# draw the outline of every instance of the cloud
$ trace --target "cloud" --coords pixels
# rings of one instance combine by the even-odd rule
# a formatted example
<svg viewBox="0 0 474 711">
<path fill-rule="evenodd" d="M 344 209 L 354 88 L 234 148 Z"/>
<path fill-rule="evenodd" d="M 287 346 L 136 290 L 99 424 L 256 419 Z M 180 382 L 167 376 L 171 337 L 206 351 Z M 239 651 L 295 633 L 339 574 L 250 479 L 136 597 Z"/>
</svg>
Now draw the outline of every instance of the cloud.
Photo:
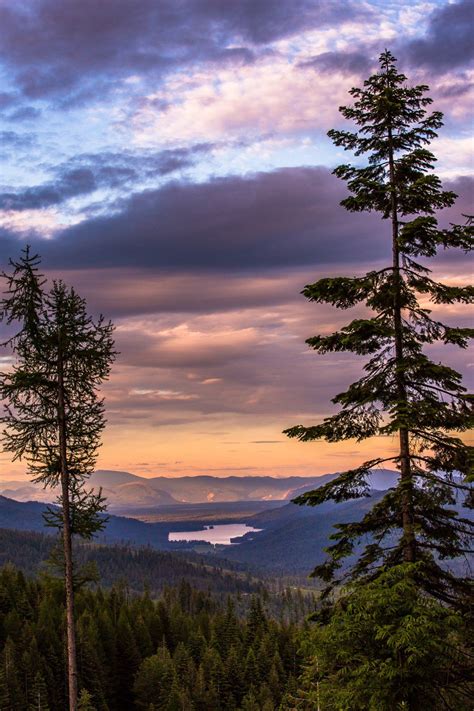
<svg viewBox="0 0 474 711">
<path fill-rule="evenodd" d="M 313 68 L 320 73 L 351 75 L 352 74 L 368 74 L 373 68 L 376 57 L 388 46 L 399 60 L 399 66 L 408 63 L 415 69 L 427 69 L 444 73 L 459 68 L 468 68 L 474 56 L 474 43 L 472 39 L 472 28 L 474 20 L 474 5 L 472 0 L 460 0 L 460 2 L 449 2 L 432 10 L 428 17 L 424 16 L 426 9 L 420 4 L 407 7 L 401 7 L 398 19 L 399 26 L 406 28 L 405 38 L 396 40 L 396 35 L 383 38 L 382 27 L 378 27 L 376 37 L 371 33 L 358 35 L 349 43 L 345 43 L 345 47 L 319 53 L 300 62 L 299 66 L 303 68 Z M 451 96 L 458 96 L 469 88 L 458 82 L 453 88 Z M 418 33 L 425 21 L 425 35 L 413 37 L 414 25 L 418 27 Z M 449 91 L 446 87 L 444 95 L 449 95 Z M 435 79 L 430 77 L 431 83 Z"/>
<path fill-rule="evenodd" d="M 33 210 L 59 204 L 69 198 L 90 193 L 98 188 L 91 169 L 76 169 L 65 172 L 57 183 L 51 183 L 27 189 L 19 193 L 8 192 L 0 194 L 0 209 L 20 211 L 25 210 Z"/>
<path fill-rule="evenodd" d="M 285 318 L 286 308 L 253 326 L 249 326 L 250 315 L 234 314 L 210 315 L 188 321 L 175 318 L 173 328 L 160 330 L 140 321 L 133 321 L 117 331 L 117 345 L 122 354 L 114 370 L 114 379 L 103 388 L 111 421 L 146 418 L 149 425 L 167 423 L 171 415 L 182 418 L 183 423 L 198 422 L 201 416 L 230 415 L 265 415 L 273 419 L 292 413 L 291 417 L 310 416 L 317 412 L 327 414 L 330 398 L 360 372 L 360 363 L 351 356 L 336 359 L 316 358 L 305 345 L 300 330 L 311 335 L 320 309 L 311 305 L 312 325 L 304 323 L 308 309 L 302 303 L 303 320 L 293 308 L 293 321 L 289 324 Z M 259 444 L 275 438 L 278 430 L 261 438 L 256 430 L 249 438 Z M 218 381 L 211 387 L 204 382 L 212 376 Z"/>
<path fill-rule="evenodd" d="M 294 168 L 250 176 L 219 178 L 200 184 L 171 182 L 158 189 L 141 192 L 124 201 L 117 214 L 89 219 L 56 234 L 54 239 L 35 241 L 35 247 L 43 254 L 47 267 L 138 267 L 187 270 L 266 270 L 283 265 L 294 266 L 303 264 L 337 262 L 345 251 L 351 252 L 353 262 L 380 258 L 385 252 L 377 235 L 380 225 L 378 217 L 364 215 L 356 219 L 337 206 L 345 191 L 345 187 L 324 168 Z M 0 254 L 11 247 L 5 238 L 0 246 Z M 352 241 L 358 244 L 358 250 L 347 249 Z"/>
<path fill-rule="evenodd" d="M 227 330 L 220 320 L 219 328 L 212 328 L 208 322 L 201 331 L 196 323 L 179 322 L 168 328 L 160 328 L 141 321 L 131 322 L 128 326 L 124 324 L 117 329 L 117 343 L 122 355 L 122 363 L 142 367 L 179 368 L 212 368 L 238 360 L 247 355 L 250 350 L 258 346 L 259 336 L 255 328 L 250 327 Z M 204 384 L 199 381 L 196 386 Z"/>
<path fill-rule="evenodd" d="M 362 306 L 349 313 L 328 306 L 310 303 L 300 296 L 296 304 L 289 293 L 288 301 L 270 309 L 260 307 L 216 313 L 156 314 L 147 318 L 133 317 L 120 320 L 116 336 L 121 355 L 114 370 L 114 379 L 106 386 L 107 399 L 123 420 L 129 412 L 136 418 L 141 414 L 158 423 L 170 417 L 170 410 L 194 423 L 200 414 L 208 416 L 223 413 L 245 416 L 265 417 L 272 420 L 285 417 L 297 420 L 323 416 L 334 409 L 329 400 L 360 375 L 364 359 L 347 353 L 318 356 L 303 341 L 316 333 L 328 334 L 340 328 L 352 318 L 364 317 L 365 311 Z M 462 371 L 464 356 L 458 349 L 436 346 L 430 350 L 434 360 L 442 359 Z M 435 316 L 452 323 L 466 324 L 468 316 L 464 307 L 435 308 Z M 318 278 L 318 274 L 302 273 L 298 275 L 299 284 L 290 284 L 296 298 L 304 283 Z M 274 439 L 278 429 L 261 437 L 256 432 L 246 438 L 255 442 Z M 444 273 L 443 278 L 452 283 L 459 283 L 461 278 Z"/>
<path fill-rule="evenodd" d="M 474 89 L 474 82 L 470 81 L 459 81 L 454 84 L 451 80 L 445 84 L 440 85 L 438 88 L 438 95 L 444 98 L 452 99 L 461 97 Z"/>
<path fill-rule="evenodd" d="M 224 62 L 247 62 L 253 60 L 253 48 L 258 48 L 307 29 L 336 25 L 369 14 L 367 9 L 350 0 L 344 4 L 343 13 L 338 3 L 322 3 L 310 0 L 241 0 L 237 3 L 214 0 L 189 0 L 179 3 L 172 0 L 116 0 L 112 3 L 83 0 L 79 3 L 75 0 L 26 0 L 17 3 L 0 5 L 0 49 L 10 68 L 14 70 L 16 82 L 26 96 L 34 98 L 57 94 L 87 97 L 92 85 L 102 78 L 105 85 L 134 73 L 163 72 L 184 64 L 203 61 Z"/>
<path fill-rule="evenodd" d="M 260 275 L 229 273 L 219 274 L 214 272 L 211 277 L 207 271 L 194 273 L 147 268 L 121 268 L 90 269 L 46 270 L 52 278 L 63 278 L 83 294 L 94 313 L 103 312 L 115 319 L 137 315 L 190 313 L 195 314 L 210 312 L 216 313 L 256 307 L 269 308 L 291 300 L 301 300 L 299 293 L 305 278 L 299 271 L 295 272 L 284 269 Z"/>
<path fill-rule="evenodd" d="M 10 252 L 10 255 L 15 254 L 24 246 L 24 242 L 32 243 L 42 235 L 46 238 L 64 227 L 57 213 L 54 209 L 47 210 L 42 208 L 27 210 L 4 210 L 0 212 L 1 223 L 0 232 L 1 241 L 0 252 L 6 255 Z"/>
<path fill-rule="evenodd" d="M 300 62 L 299 66 L 303 68 L 314 68 L 320 72 L 348 74 L 349 75 L 367 73 L 372 68 L 373 63 L 368 55 L 362 52 L 354 51 L 328 51 L 315 56 Z"/>
<path fill-rule="evenodd" d="M 291 169 L 241 178 L 232 178 L 200 184 L 172 184 L 127 201 L 121 211 L 113 217 L 87 220 L 73 228 L 58 232 L 54 239 L 39 239 L 28 232 L 28 222 L 43 220 L 45 232 L 58 229 L 53 216 L 46 211 L 9 213 L 10 231 L 4 230 L 0 243 L 0 256 L 3 264 L 18 254 L 22 244 L 29 241 L 42 256 L 44 268 L 54 277 L 63 278 L 79 290 L 95 313 L 102 312 L 115 319 L 137 315 L 221 313 L 258 308 L 264 313 L 285 304 L 301 303 L 300 291 L 304 285 L 331 270 L 341 274 L 357 273 L 387 258 L 389 251 L 388 224 L 375 215 L 351 215 L 337 204 L 346 193 L 345 186 L 325 169 Z M 462 221 L 462 213 L 469 213 L 473 193 L 474 181 L 468 177 L 445 184 L 461 195 L 455 206 L 444 212 L 443 224 Z M 439 254 L 438 266 L 462 264 L 465 257 L 455 249 Z M 150 364 L 155 358 L 154 347 L 147 341 L 140 346 Z"/>
<path fill-rule="evenodd" d="M 193 165 L 198 157 L 212 148 L 211 144 L 199 144 L 192 147 L 169 149 L 158 152 L 148 151 L 124 151 L 120 153 L 106 152 L 99 154 L 78 154 L 66 162 L 53 168 L 54 179 L 40 185 L 19 190 L 0 193 L 0 209 L 17 211 L 34 210 L 59 205 L 72 198 L 91 194 L 100 188 L 111 189 L 126 186 L 130 189 L 134 183 L 164 176 Z M 31 141 L 30 137 L 12 132 L 3 132 L 6 144 L 26 146 Z"/>
<path fill-rule="evenodd" d="M 442 134 L 434 142 L 432 148 L 434 153 L 440 161 L 441 169 L 436 172 L 445 179 L 450 178 L 456 180 L 456 176 L 463 175 L 469 176 L 473 174 L 474 162 L 473 144 L 472 135 L 459 136 L 452 138 Z M 465 179 L 457 178 L 457 182 L 458 186 L 455 190 L 467 198 L 472 198 L 472 186 L 468 187 L 469 178 Z"/>
<path fill-rule="evenodd" d="M 22 133 L 10 130 L 6 130 L 0 131 L 0 145 L 3 147 L 18 149 L 25 149 L 33 146 L 36 142 L 36 137 L 30 133 Z"/>
<path fill-rule="evenodd" d="M 161 389 L 155 390 L 147 388 L 138 388 L 130 390 L 130 395 L 144 397 L 154 402 L 159 401 L 186 401 L 199 399 L 199 395 L 188 394 L 178 391 L 166 389 Z"/>
<path fill-rule="evenodd" d="M 325 168 L 293 168 L 241 177 L 233 176 L 200 183 L 168 183 L 160 188 L 139 193 L 124 201 L 116 214 L 92 218 L 57 233 L 53 239 L 40 240 L 27 236 L 41 254 L 47 268 L 141 268 L 184 273 L 191 270 L 214 272 L 230 271 L 236 274 L 247 271 L 264 273 L 278 268 L 339 263 L 358 265 L 386 258 L 389 252 L 388 225 L 375 214 L 351 214 L 338 205 L 347 192 L 346 187 Z M 465 196 L 447 214 L 452 221 L 461 220 L 461 213 L 469 212 L 469 201 L 472 179 L 466 178 L 449 184 Z M 0 255 L 5 259 L 18 251 L 16 235 L 5 232 L 0 245 Z"/>
<path fill-rule="evenodd" d="M 460 66 L 465 66 L 474 58 L 474 46 L 472 29 L 474 20 L 474 5 L 472 0 L 462 0 L 458 2 L 450 3 L 433 11 L 429 19 L 425 38 L 415 39 L 402 46 L 410 62 L 415 66 L 423 65 L 439 71 L 445 72 Z"/>
<path fill-rule="evenodd" d="M 289 61 L 285 55 L 262 59 L 258 64 L 236 68 L 222 67 L 217 70 L 209 68 L 168 77 L 148 98 L 163 103 L 171 96 L 175 99 L 163 109 L 142 102 L 126 116 L 126 124 L 133 132 L 133 139 L 137 145 L 154 145 L 158 142 L 173 142 L 178 134 L 182 140 L 193 142 L 205 140 L 224 141 L 235 138 L 248 142 L 271 137 L 277 140 L 294 135 L 310 136 L 319 130 L 327 131 L 337 116 L 337 108 L 347 97 L 351 81 L 335 83 L 333 77 L 320 74 L 315 84 L 313 72 L 303 72 L 296 62 Z"/>
<path fill-rule="evenodd" d="M 11 92 L 0 92 L 0 109 L 4 109 L 14 105 L 17 102 L 18 98 L 16 94 Z"/>
<path fill-rule="evenodd" d="M 12 113 L 8 116 L 8 120 L 14 122 L 27 121 L 31 121 L 38 118 L 42 114 L 41 110 L 35 107 L 31 106 L 24 106 L 19 108 Z"/>
</svg>

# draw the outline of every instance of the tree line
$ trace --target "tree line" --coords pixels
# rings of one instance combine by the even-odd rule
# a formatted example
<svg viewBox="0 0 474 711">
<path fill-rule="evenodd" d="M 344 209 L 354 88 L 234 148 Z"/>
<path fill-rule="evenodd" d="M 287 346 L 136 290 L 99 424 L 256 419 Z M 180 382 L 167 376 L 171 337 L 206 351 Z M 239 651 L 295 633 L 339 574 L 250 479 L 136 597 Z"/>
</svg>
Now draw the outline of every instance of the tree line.
<svg viewBox="0 0 474 711">
<path fill-rule="evenodd" d="M 185 553 L 161 551 L 142 546 L 110 545 L 76 541 L 74 547 L 74 562 L 82 571 L 83 578 L 86 571 L 91 585 L 109 589 L 118 584 L 122 585 L 129 595 L 140 595 L 146 589 L 153 598 L 159 597 L 167 588 L 176 587 L 184 580 L 195 590 L 212 593 L 214 600 L 223 602 L 231 595 L 238 617 L 246 616 L 251 595 L 261 596 L 268 614 L 272 618 L 297 624 L 303 620 L 315 609 L 316 590 L 298 587 L 305 584 L 305 579 L 259 577 L 231 562 L 187 551 Z M 29 578 L 56 573 L 51 569 L 50 558 L 56 544 L 53 536 L 40 533 L 0 528 L 0 569 L 7 564 L 12 564 Z"/>
</svg>

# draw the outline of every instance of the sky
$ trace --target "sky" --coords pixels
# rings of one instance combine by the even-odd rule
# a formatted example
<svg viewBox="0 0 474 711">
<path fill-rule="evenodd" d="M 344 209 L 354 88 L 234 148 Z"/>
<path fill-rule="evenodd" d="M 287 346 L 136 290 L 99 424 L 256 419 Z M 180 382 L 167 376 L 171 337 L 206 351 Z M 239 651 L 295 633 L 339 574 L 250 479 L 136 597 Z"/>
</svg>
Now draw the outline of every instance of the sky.
<svg viewBox="0 0 474 711">
<path fill-rule="evenodd" d="M 440 214 L 441 223 L 460 222 L 472 203 L 473 0 L 101 0 L 0 0 L 0 263 L 3 267 L 28 242 L 42 255 L 45 273 L 76 287 L 95 315 L 101 312 L 116 324 L 116 342 L 120 355 L 104 388 L 108 422 L 98 462 L 100 468 L 127 470 L 144 476 L 185 474 L 305 476 L 340 470 L 396 448 L 391 439 L 333 444 L 288 441 L 281 430 L 296 424 L 314 424 L 333 411 L 330 400 L 360 374 L 364 360 L 348 354 L 317 356 L 303 342 L 315 333 L 330 333 L 348 320 L 348 313 L 308 303 L 299 292 L 322 276 L 359 274 L 383 264 L 389 254 L 389 225 L 374 214 L 349 214 L 338 204 L 348 191 L 332 174 L 333 167 L 352 158 L 333 146 L 326 134 L 330 128 L 349 128 L 337 110 L 351 101 L 347 92 L 376 69 L 378 54 L 389 47 L 411 83 L 428 83 L 435 109 L 444 112 L 445 124 L 432 146 L 444 185 L 460 195 L 456 205 Z M 470 280 L 465 255 L 442 253 L 433 262 L 434 275 L 455 284 Z M 472 358 L 466 352 L 433 347 L 432 355 L 471 375 Z M 0 479 L 20 478 L 25 467 L 0 454 Z M 466 311 L 447 306 L 435 313 L 453 323 L 467 323 Z M 9 355 L 0 356 L 8 367 Z"/>
</svg>

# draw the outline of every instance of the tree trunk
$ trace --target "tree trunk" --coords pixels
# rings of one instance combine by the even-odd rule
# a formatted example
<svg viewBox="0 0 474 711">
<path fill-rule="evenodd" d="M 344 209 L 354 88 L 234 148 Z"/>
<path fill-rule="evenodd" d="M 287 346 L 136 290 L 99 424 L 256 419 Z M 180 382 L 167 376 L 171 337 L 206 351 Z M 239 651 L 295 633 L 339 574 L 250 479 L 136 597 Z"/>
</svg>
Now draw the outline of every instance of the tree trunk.
<svg viewBox="0 0 474 711">
<path fill-rule="evenodd" d="M 400 272 L 400 257 L 398 245 L 398 214 L 393 144 L 392 139 L 392 129 L 389 125 L 388 131 L 389 145 L 389 174 L 391 195 L 392 248 L 394 284 L 394 311 L 395 373 L 399 402 L 406 405 L 408 401 L 405 375 L 403 369 L 403 331 L 401 297 L 402 278 Z M 400 466 L 402 489 L 402 521 L 404 544 L 403 553 L 405 562 L 414 562 L 416 544 L 414 530 L 412 496 L 413 488 L 409 440 L 409 430 L 405 427 L 399 427 Z"/>
<path fill-rule="evenodd" d="M 61 477 L 61 493 L 63 516 L 63 542 L 65 574 L 66 610 L 67 649 L 68 689 L 69 703 L 69 711 L 76 711 L 78 693 L 77 684 L 76 642 L 74 612 L 73 562 L 72 553 L 72 539 L 70 513 L 69 486 L 69 477 L 67 460 L 66 433 L 66 419 L 64 395 L 64 374 L 61 338 L 59 333 L 58 360 L 58 419 Z"/>
</svg>

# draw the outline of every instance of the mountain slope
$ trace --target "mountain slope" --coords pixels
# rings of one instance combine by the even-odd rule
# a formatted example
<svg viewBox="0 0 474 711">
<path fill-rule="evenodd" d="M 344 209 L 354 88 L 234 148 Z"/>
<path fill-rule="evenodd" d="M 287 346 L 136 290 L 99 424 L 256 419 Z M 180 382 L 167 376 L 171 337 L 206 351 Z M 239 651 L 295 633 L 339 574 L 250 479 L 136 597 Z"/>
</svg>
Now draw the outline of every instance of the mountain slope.
<svg viewBox="0 0 474 711">
<path fill-rule="evenodd" d="M 99 534 L 95 540 L 114 543 L 120 543 L 127 542 L 139 545 L 149 545 L 155 548 L 166 550 L 172 547 L 168 541 L 169 525 L 156 523 L 149 524 L 130 518 L 121 517 L 110 515 L 105 531 Z M 45 528 L 43 516 L 45 505 L 39 502 L 18 502 L 0 495 L 0 528 L 5 528 L 26 531 L 44 532 L 49 530 Z"/>
<path fill-rule="evenodd" d="M 195 588 L 203 590 L 211 589 L 215 593 L 227 593 L 232 592 L 249 593 L 258 591 L 262 583 L 240 572 L 237 565 L 228 564 L 224 561 L 209 558 L 191 553 L 186 554 L 156 551 L 150 548 L 133 548 L 117 545 L 101 545 L 86 543 L 75 547 L 75 561 L 80 565 L 91 562 L 96 563 L 100 577 L 100 585 L 107 587 L 121 581 L 126 582 L 128 590 L 142 593 L 146 585 L 152 594 L 157 594 L 167 586 L 180 584 L 183 579 Z M 52 537 L 41 533 L 7 530 L 0 527 L 0 568 L 7 563 L 13 564 L 29 575 L 36 575 L 43 567 L 44 562 L 49 556 L 53 543 Z"/>
<path fill-rule="evenodd" d="M 252 568 L 256 567 L 267 574 L 308 574 L 327 557 L 323 549 L 331 544 L 330 535 L 338 530 L 333 527 L 338 523 L 360 520 L 386 492 L 373 490 L 371 496 L 335 504 L 332 500 L 315 507 L 301 506 L 291 503 L 281 507 L 259 513 L 246 519 L 247 524 L 262 531 L 256 533 L 252 533 L 234 541 L 239 543 L 226 552 L 226 558 L 238 561 Z M 469 565 L 473 563 L 473 555 L 446 561 L 442 564 L 462 575 L 470 575 Z M 473 519 L 474 511 L 463 507 L 463 497 L 459 497 L 458 503 L 452 507 L 461 517 Z M 387 472 L 378 482 L 383 482 L 387 476 L 393 477 L 393 472 Z"/>
<path fill-rule="evenodd" d="M 92 480 L 90 483 L 91 487 L 102 488 L 102 493 L 106 497 L 109 508 L 116 508 L 125 506 L 134 507 L 146 507 L 179 504 L 177 500 L 167 492 L 153 487 L 139 480 L 116 485 L 112 488 L 110 484 L 97 486 Z"/>
<path fill-rule="evenodd" d="M 263 512 L 247 519 L 248 525 L 263 529 L 258 533 L 253 533 L 239 540 L 239 544 L 232 547 L 225 554 L 228 559 L 238 561 L 253 568 L 258 568 L 266 573 L 283 574 L 309 574 L 315 566 L 325 559 L 324 548 L 330 544 L 329 536 L 335 532 L 334 525 L 342 521 L 358 521 L 372 506 L 375 500 L 382 496 L 382 492 L 374 492 L 371 497 L 336 504 L 327 502 L 317 507 L 299 506 L 291 503 L 281 508 Z"/>
</svg>

